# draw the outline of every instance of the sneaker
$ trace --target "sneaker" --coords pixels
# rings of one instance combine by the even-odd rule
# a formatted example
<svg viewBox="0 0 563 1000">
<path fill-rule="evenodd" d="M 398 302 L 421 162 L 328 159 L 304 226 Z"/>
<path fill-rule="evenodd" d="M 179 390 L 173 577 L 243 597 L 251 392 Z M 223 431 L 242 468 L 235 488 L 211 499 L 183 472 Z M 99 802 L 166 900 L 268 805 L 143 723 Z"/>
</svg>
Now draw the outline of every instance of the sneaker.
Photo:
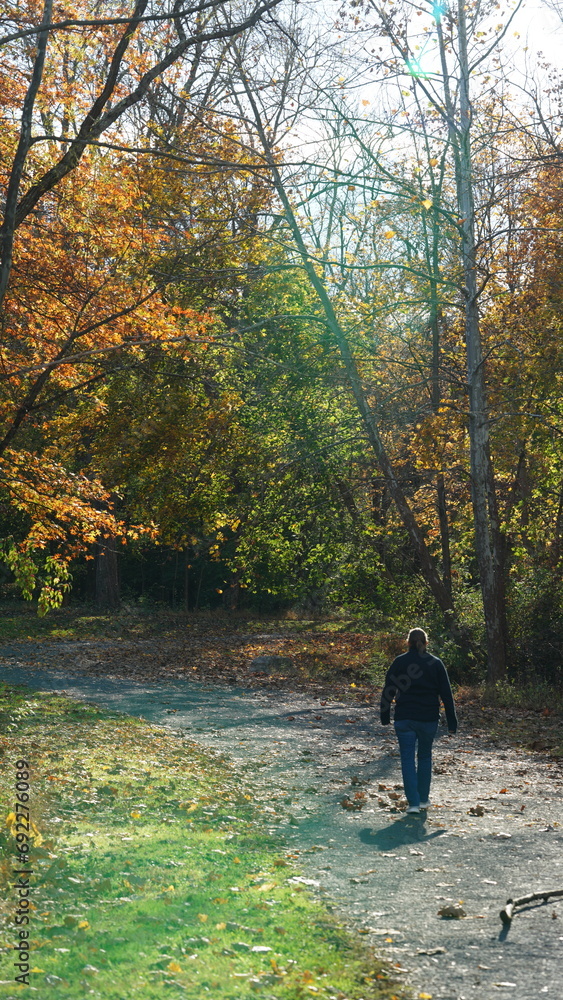
<svg viewBox="0 0 563 1000">
<path fill-rule="evenodd" d="M 407 814 L 419 814 L 420 810 L 419 807 L 411 806 L 409 806 L 406 811 Z"/>
<path fill-rule="evenodd" d="M 420 802 L 420 809 L 424 809 L 426 810 L 431 807 L 429 806 L 431 805 L 430 801 Z"/>
</svg>

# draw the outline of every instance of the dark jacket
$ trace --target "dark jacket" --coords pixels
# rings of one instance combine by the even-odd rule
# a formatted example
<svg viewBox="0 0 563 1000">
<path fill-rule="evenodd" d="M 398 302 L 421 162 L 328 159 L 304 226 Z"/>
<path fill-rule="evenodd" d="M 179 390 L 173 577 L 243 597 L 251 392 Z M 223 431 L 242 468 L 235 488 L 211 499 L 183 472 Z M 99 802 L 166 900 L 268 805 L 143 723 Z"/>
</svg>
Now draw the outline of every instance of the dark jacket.
<svg viewBox="0 0 563 1000">
<path fill-rule="evenodd" d="M 426 652 L 420 654 L 415 648 L 395 659 L 388 670 L 381 698 L 380 712 L 381 724 L 389 725 L 391 704 L 395 698 L 394 720 L 439 721 L 440 698 L 444 705 L 449 731 L 453 732 L 457 731 L 457 720 L 449 678 L 443 662 L 438 658 Z"/>
</svg>

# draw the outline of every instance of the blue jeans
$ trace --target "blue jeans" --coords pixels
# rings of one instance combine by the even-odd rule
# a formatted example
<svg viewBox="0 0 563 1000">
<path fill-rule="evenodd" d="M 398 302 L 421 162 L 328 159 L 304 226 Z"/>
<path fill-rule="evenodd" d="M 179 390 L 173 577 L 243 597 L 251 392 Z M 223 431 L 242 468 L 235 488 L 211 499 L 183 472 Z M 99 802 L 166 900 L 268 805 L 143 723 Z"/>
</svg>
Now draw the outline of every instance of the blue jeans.
<svg viewBox="0 0 563 1000">
<path fill-rule="evenodd" d="M 397 720 L 394 724 L 399 744 L 403 782 L 406 797 L 410 806 L 417 807 L 423 802 L 428 801 L 430 789 L 432 769 L 432 744 L 437 731 L 438 723 L 412 720 Z M 415 751 L 418 740 L 417 760 L 418 768 L 415 762 Z"/>
</svg>

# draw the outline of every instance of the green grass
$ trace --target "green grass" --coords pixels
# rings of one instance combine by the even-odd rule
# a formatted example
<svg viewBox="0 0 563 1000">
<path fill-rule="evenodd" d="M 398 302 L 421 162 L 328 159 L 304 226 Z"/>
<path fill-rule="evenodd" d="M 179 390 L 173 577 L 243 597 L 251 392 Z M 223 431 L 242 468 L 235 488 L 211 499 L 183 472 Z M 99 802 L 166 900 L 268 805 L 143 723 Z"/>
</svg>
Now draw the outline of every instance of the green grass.
<svg viewBox="0 0 563 1000">
<path fill-rule="evenodd" d="M 0 995 L 7 1000 L 29 989 L 14 983 L 14 826 L 12 816 L 16 760 L 24 758 L 31 764 L 33 847 L 31 860 L 33 909 L 30 917 L 31 983 L 41 1000 L 77 1000 L 89 996 L 113 1000 L 171 998 L 234 1000 L 260 996 L 268 1000 L 298 1000 L 308 997 L 390 1000 L 399 994 L 385 971 L 361 941 L 347 933 L 325 906 L 289 879 L 296 873 L 296 858 L 268 834 L 255 794 L 225 762 L 208 756 L 196 744 L 147 723 L 53 695 L 0 685 L 1 777 L 2 814 L 0 888 Z"/>
</svg>

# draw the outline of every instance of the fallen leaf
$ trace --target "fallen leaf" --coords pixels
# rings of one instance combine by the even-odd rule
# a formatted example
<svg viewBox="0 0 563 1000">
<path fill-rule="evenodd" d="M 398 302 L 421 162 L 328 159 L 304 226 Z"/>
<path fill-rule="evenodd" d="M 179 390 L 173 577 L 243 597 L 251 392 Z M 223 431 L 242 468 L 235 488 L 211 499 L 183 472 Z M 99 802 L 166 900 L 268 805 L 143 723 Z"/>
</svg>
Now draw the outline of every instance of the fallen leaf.
<svg viewBox="0 0 563 1000">
<path fill-rule="evenodd" d="M 443 919 L 461 919 L 467 915 L 465 910 L 460 905 L 454 904 L 449 904 L 439 908 L 438 915 Z"/>
</svg>

